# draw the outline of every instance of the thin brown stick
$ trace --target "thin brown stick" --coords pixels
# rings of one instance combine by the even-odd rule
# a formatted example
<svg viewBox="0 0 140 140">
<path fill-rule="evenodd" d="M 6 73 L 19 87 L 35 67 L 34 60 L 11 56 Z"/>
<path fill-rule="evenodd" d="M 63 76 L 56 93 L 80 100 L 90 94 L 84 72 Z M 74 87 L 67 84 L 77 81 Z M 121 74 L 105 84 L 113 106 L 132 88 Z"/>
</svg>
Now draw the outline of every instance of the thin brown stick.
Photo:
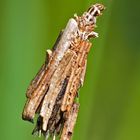
<svg viewBox="0 0 140 140">
<path fill-rule="evenodd" d="M 74 103 L 71 108 L 70 112 L 68 113 L 67 118 L 68 118 L 64 124 L 63 130 L 62 133 L 60 140 L 71 140 L 71 139 L 73 132 L 75 124 L 77 119 L 79 107 L 79 104 L 78 103 Z"/>
</svg>

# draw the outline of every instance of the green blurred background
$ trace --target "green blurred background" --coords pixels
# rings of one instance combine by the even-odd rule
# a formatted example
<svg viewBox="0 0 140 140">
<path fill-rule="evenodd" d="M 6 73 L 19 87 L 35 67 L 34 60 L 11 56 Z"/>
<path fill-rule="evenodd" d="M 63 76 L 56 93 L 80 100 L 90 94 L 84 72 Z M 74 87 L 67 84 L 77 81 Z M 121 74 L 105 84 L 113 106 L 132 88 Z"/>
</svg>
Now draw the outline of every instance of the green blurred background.
<svg viewBox="0 0 140 140">
<path fill-rule="evenodd" d="M 88 65 L 84 87 L 80 91 L 80 101 L 81 105 L 78 120 L 75 129 L 73 140 L 140 140 L 140 57 L 140 6 L 140 1 L 120 0 L 103 0 L 99 1 L 91 0 L 61 0 L 57 1 L 53 0 L 1 0 L 0 3 L 0 140 L 39 140 L 39 138 L 34 138 L 31 134 L 34 125 L 21 120 L 21 115 L 26 98 L 25 97 L 25 92 L 30 81 L 34 76 L 44 61 L 45 57 L 45 50 L 52 47 L 57 37 L 60 30 L 64 28 L 69 18 L 73 16 L 74 13 L 81 14 L 93 3 L 100 2 L 104 4 L 107 8 L 104 12 L 103 16 L 99 18 L 97 23 L 98 27 L 96 30 L 99 33 L 100 37 L 93 40 L 93 48 L 92 48 L 88 58 Z"/>
</svg>

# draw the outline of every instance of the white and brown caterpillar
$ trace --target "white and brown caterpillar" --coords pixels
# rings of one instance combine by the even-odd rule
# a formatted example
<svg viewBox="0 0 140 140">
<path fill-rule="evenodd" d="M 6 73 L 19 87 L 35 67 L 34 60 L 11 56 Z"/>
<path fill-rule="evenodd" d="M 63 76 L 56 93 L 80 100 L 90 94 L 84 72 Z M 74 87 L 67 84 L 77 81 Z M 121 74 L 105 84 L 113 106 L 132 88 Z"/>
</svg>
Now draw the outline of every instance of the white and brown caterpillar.
<svg viewBox="0 0 140 140">
<path fill-rule="evenodd" d="M 101 13 L 104 9 L 104 5 L 100 4 L 93 5 L 80 17 L 76 15 L 70 19 L 65 29 L 60 34 L 52 50 L 47 50 L 47 57 L 44 63 L 39 71 L 35 77 L 31 82 L 27 90 L 26 97 L 27 95 L 27 100 L 23 111 L 22 118 L 29 121 L 33 122 L 36 113 L 38 117 L 35 129 L 33 130 L 33 134 L 36 134 L 40 136 L 43 134 L 47 140 L 50 134 L 51 137 L 52 135 L 54 140 L 57 135 L 61 134 L 61 140 L 70 140 L 72 135 L 77 116 L 79 107 L 79 103 L 75 102 L 75 98 L 77 98 L 78 89 L 83 85 L 85 73 L 86 72 L 87 56 L 89 52 L 90 48 L 92 44 L 89 41 L 90 38 L 98 37 L 98 34 L 93 30 L 96 26 L 96 19 Z"/>
</svg>

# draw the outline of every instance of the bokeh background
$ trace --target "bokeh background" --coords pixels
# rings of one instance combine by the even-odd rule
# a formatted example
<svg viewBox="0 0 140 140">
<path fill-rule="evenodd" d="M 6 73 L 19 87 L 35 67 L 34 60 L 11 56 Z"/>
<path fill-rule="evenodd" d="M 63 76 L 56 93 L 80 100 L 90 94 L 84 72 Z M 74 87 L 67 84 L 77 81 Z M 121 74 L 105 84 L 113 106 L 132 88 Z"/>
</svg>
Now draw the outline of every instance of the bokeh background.
<svg viewBox="0 0 140 140">
<path fill-rule="evenodd" d="M 88 57 L 88 65 L 84 87 L 80 91 L 80 103 L 81 103 L 79 115 L 75 129 L 73 140 L 140 140 L 140 26 L 140 14 L 139 10 L 140 1 L 120 0 L 102 0 L 98 1 L 92 0 L 23 0 L 1 0 L 0 3 L 0 140 L 43 140 L 43 138 L 34 138 L 31 134 L 34 125 L 21 120 L 21 115 L 26 98 L 25 97 L 26 89 L 31 79 L 33 78 L 44 61 L 45 57 L 45 50 L 52 47 L 57 37 L 60 30 L 64 28 L 69 18 L 73 16 L 74 13 L 81 14 L 93 3 L 100 2 L 104 4 L 107 7 L 102 17 L 99 18 L 97 23 L 98 27 L 96 30 L 99 33 L 100 37 L 93 40 L 93 46 Z"/>
</svg>

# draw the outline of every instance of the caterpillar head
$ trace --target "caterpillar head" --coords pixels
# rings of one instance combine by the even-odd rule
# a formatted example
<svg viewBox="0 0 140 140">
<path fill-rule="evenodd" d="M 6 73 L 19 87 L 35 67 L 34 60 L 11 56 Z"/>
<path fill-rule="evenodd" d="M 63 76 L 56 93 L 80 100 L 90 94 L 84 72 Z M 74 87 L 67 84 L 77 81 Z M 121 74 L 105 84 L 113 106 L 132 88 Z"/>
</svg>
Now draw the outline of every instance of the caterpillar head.
<svg viewBox="0 0 140 140">
<path fill-rule="evenodd" d="M 95 24 L 96 26 L 96 17 L 101 15 L 102 14 L 101 11 L 103 11 L 105 9 L 104 5 L 100 4 L 99 5 L 98 3 L 93 5 L 87 10 L 88 11 L 84 13 L 83 16 L 85 20 L 87 25 L 91 25 Z"/>
</svg>

